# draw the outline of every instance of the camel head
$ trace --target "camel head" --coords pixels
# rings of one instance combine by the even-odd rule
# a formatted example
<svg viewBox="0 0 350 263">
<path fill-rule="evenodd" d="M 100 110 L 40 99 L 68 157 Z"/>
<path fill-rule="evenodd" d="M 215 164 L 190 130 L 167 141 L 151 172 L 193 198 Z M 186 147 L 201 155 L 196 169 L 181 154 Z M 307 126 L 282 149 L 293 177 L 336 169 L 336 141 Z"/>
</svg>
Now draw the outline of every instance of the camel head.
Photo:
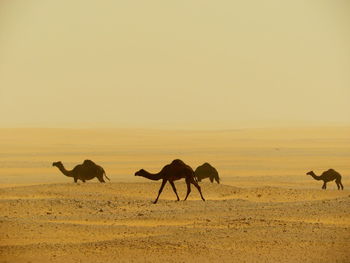
<svg viewBox="0 0 350 263">
<path fill-rule="evenodd" d="M 57 161 L 59 162 L 54 162 L 53 161 L 52 166 L 60 167 L 61 166 L 62 168 L 63 165 L 61 161 Z"/>
<path fill-rule="evenodd" d="M 136 172 L 135 171 L 135 176 L 144 176 L 142 175 L 146 172 L 144 171 L 146 170 L 142 169 L 140 170 Z"/>
<path fill-rule="evenodd" d="M 309 171 L 308 173 L 305 174 L 312 176 L 313 175 L 315 175 L 313 171 Z"/>
</svg>

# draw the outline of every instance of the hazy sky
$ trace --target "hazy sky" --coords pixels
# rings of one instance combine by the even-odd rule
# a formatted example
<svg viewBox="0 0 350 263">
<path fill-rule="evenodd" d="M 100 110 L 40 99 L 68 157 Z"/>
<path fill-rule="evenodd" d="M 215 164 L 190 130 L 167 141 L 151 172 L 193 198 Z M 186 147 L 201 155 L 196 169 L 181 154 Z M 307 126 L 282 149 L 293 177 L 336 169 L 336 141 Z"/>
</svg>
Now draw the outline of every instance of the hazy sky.
<svg viewBox="0 0 350 263">
<path fill-rule="evenodd" d="M 277 0 L 207 1 L 203 0 L 149 1 L 30 0 L 2 0 L 0 7 L 0 126 L 26 126 L 30 125 L 49 126 L 85 125 L 126 126 L 164 125 L 177 126 L 200 123 L 212 124 L 225 123 L 232 125 L 239 123 L 317 122 L 321 123 L 338 122 L 350 124 L 350 0 Z"/>
</svg>

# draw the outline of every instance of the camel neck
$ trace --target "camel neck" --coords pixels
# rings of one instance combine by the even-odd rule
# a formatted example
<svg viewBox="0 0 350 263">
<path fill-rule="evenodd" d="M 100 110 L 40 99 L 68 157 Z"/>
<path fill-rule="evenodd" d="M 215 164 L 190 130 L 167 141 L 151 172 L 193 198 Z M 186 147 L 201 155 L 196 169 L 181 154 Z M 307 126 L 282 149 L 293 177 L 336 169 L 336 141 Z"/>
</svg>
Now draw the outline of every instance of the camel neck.
<svg viewBox="0 0 350 263">
<path fill-rule="evenodd" d="M 143 172 L 142 177 L 144 177 L 148 179 L 156 181 L 162 179 L 162 177 L 160 173 L 153 174 L 146 171 L 144 171 L 144 174 Z"/>
<path fill-rule="evenodd" d="M 311 176 L 316 180 L 322 180 L 321 176 L 317 176 L 316 174 L 312 173 Z"/>
<path fill-rule="evenodd" d="M 72 177 L 71 172 L 71 171 L 66 170 L 63 165 L 61 166 L 57 166 L 60 171 L 65 175 L 68 177 Z"/>
</svg>

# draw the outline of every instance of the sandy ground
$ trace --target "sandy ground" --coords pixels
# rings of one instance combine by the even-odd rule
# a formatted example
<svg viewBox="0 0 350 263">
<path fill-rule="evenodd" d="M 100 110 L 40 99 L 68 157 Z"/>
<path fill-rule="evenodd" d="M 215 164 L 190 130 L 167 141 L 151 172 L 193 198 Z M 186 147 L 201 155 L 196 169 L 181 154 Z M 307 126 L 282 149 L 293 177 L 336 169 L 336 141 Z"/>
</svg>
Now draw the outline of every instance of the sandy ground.
<svg viewBox="0 0 350 263">
<path fill-rule="evenodd" d="M 155 172 L 159 170 L 174 159 L 181 159 L 194 168 L 206 162 L 210 163 L 218 169 L 224 183 L 234 181 L 234 185 L 255 187 L 256 183 L 267 186 L 283 184 L 288 187 L 319 187 L 319 183 L 313 181 L 304 174 L 313 169 L 317 175 L 326 169 L 333 168 L 343 174 L 345 182 L 350 184 L 350 127 L 336 127 L 332 128 L 323 127 L 319 128 L 239 129 L 212 131 L 117 129 L 0 129 L 0 184 L 37 183 L 50 183 L 67 182 L 66 178 L 58 173 L 57 169 L 53 169 L 51 165 L 53 161 L 61 161 L 69 170 L 86 159 L 91 159 L 104 167 L 109 177 L 116 181 L 135 182 L 134 172 L 142 168 Z M 140 183 L 144 180 L 135 180 Z M 245 180 L 248 184 L 243 184 Z"/>
<path fill-rule="evenodd" d="M 227 262 L 350 262 L 350 127 L 319 127 L 321 128 L 241 129 L 213 131 L 118 129 L 0 129 L 0 262 Z M 222 184 L 201 183 L 206 202 L 200 200 L 198 193 L 194 187 L 188 201 L 176 202 L 170 186 L 166 186 L 158 204 L 153 204 L 161 182 L 153 183 L 143 178 L 134 177 L 134 173 L 142 167 L 154 173 L 175 158 L 180 158 L 194 168 L 205 162 L 210 162 L 220 173 Z M 68 170 L 85 159 L 91 159 L 104 167 L 112 182 L 101 184 L 94 180 L 76 185 L 51 165 L 53 161 L 62 161 Z M 314 170 L 317 175 L 328 168 L 334 168 L 343 175 L 344 191 L 338 191 L 334 182 L 329 183 L 326 191 L 321 190 L 322 182 L 313 180 L 306 172 Z M 186 190 L 183 182 L 176 182 L 181 199 L 185 196 Z"/>
<path fill-rule="evenodd" d="M 200 201 L 198 191 L 193 188 L 189 200 L 177 202 L 170 186 L 166 186 L 158 204 L 152 204 L 159 187 L 159 183 L 109 183 L 103 184 L 90 182 L 77 185 L 72 183 L 6 187 L 0 188 L 1 228 L 1 243 L 0 248 L 1 262 L 215 262 L 350 262 L 350 191 L 307 189 L 292 189 L 276 187 L 242 188 L 226 185 L 211 184 L 207 182 L 200 183 L 207 202 Z M 185 183 L 177 182 L 178 191 L 182 199 L 185 194 Z"/>
</svg>

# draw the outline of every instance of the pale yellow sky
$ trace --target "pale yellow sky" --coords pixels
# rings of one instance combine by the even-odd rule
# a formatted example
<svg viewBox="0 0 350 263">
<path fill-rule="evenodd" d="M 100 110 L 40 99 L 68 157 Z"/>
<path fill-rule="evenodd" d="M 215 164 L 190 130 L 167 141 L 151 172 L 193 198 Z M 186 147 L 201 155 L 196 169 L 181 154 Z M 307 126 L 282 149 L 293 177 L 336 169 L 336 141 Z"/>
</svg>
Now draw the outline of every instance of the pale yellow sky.
<svg viewBox="0 0 350 263">
<path fill-rule="evenodd" d="M 350 0 L 303 0 L 283 1 L 279 0 L 221 1 L 188 0 L 182 1 L 155 1 L 27 0 L 3 0 L 0 5 L 0 126 L 66 126 L 75 125 L 130 126 L 167 125 L 177 127 L 189 124 L 202 124 L 213 125 L 225 123 L 230 126 L 240 123 L 328 123 L 350 123 Z"/>
</svg>

